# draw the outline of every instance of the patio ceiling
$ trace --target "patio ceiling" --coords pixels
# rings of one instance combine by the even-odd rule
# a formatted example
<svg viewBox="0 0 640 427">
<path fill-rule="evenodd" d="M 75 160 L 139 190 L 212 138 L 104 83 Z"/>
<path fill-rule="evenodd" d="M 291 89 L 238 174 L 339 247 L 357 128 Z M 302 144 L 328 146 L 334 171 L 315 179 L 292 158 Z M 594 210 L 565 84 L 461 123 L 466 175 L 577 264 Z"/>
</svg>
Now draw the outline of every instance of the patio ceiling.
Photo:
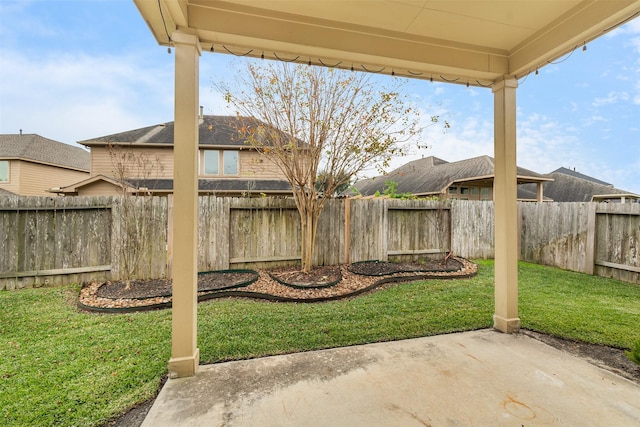
<svg viewBox="0 0 640 427">
<path fill-rule="evenodd" d="M 506 76 L 519 78 L 580 47 L 640 13 L 640 0 L 359 0 L 317 0 L 313 1 L 269 0 L 220 1 L 216 0 L 133 0 L 160 45 L 171 45 L 170 35 L 177 29 L 196 34 L 204 50 L 241 55 L 270 58 L 406 76 L 482 86 L 490 85 Z"/>
</svg>

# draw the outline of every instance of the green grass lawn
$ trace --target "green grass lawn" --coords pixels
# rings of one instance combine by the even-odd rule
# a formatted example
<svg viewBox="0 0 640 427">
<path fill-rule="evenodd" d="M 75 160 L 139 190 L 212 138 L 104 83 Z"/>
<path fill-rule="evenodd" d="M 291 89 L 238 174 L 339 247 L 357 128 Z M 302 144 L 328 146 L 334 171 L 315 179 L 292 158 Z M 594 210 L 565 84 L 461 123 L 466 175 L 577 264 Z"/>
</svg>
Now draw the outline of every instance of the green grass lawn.
<svg viewBox="0 0 640 427">
<path fill-rule="evenodd" d="M 65 287 L 33 289 L 0 293 L 0 425 L 14 426 L 83 426 L 100 425 L 133 405 L 154 395 L 166 370 L 170 352 L 171 310 L 121 315 L 79 313 L 75 306 L 79 287 L 70 285 Z M 351 300 L 319 304 L 283 304 L 243 300 L 221 300 L 199 304 L 199 345 L 202 363 L 407 338 L 491 327 L 493 311 L 493 261 L 480 261 L 479 275 L 473 279 L 406 283 Z M 564 337 L 630 349 L 640 337 L 640 286 L 531 264 L 521 263 L 520 268 L 520 315 L 523 327 Z"/>
</svg>

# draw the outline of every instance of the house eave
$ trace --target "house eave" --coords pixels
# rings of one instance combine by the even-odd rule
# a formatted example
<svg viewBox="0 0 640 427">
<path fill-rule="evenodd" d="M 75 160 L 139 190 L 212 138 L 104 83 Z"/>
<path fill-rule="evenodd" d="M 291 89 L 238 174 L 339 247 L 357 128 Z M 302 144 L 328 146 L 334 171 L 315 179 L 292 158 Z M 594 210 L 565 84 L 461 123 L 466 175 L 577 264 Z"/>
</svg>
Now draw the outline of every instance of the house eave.
<svg viewBox="0 0 640 427">
<path fill-rule="evenodd" d="M 91 170 L 87 169 L 78 168 L 66 165 L 62 165 L 54 163 L 36 160 L 30 158 L 22 157 L 0 157 L 0 160 L 18 161 L 22 161 L 30 163 L 37 164 L 54 167 L 61 169 L 76 171 L 80 172 L 89 173 Z"/>
</svg>

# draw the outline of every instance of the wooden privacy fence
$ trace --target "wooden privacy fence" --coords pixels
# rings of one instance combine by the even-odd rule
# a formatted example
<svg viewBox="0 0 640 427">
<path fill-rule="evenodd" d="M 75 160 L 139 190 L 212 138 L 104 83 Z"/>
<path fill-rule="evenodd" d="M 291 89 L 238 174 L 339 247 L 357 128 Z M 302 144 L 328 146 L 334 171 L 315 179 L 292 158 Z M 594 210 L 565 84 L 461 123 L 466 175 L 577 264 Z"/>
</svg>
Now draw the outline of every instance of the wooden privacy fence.
<svg viewBox="0 0 640 427">
<path fill-rule="evenodd" d="M 53 283 L 80 282 L 104 278 L 121 279 L 126 275 L 124 257 L 128 252 L 125 236 L 128 228 L 123 222 L 125 208 L 132 209 L 136 218 L 145 218 L 143 249 L 136 257 L 132 276 L 136 278 L 168 277 L 171 269 L 171 221 L 181 220 L 173 217 L 173 197 L 139 197 L 133 205 L 124 204 L 120 198 L 72 197 L 59 198 L 35 197 L 0 197 L 0 290 Z M 442 201 L 378 199 L 335 199 L 328 202 L 319 219 L 314 261 L 320 266 L 369 260 L 382 260 L 440 256 L 447 251 L 468 258 L 492 258 L 494 254 L 494 203 L 486 201 Z M 520 251 L 522 260 L 640 283 L 640 204 L 550 203 L 519 203 Z M 300 261 L 300 220 L 293 200 L 282 198 L 233 198 L 201 196 L 199 200 L 199 271 L 239 268 L 260 268 L 294 264 Z"/>
<path fill-rule="evenodd" d="M 111 268 L 111 254 L 112 202 L 111 198 L 89 197 L 76 198 L 42 197 L 0 197 L 0 289 L 11 289 L 23 287 L 84 281 L 94 276 L 105 276 Z"/>
<path fill-rule="evenodd" d="M 605 277 L 610 277 L 640 285 L 640 204 L 584 203 L 546 203 L 519 203 L 519 209 L 521 229 L 520 237 L 521 241 L 520 248 L 521 259 L 532 262 Z"/>
<path fill-rule="evenodd" d="M 319 218 L 314 255 L 314 262 L 319 265 L 329 265 L 373 259 L 382 260 L 412 256 L 420 256 L 448 251 L 450 247 L 450 209 L 448 203 L 420 200 L 407 201 L 378 199 L 359 200 L 335 199 L 327 203 Z M 202 196 L 200 200 L 199 231 L 199 270 L 204 271 L 233 268 L 264 267 L 296 263 L 301 260 L 300 237 L 300 218 L 293 200 L 272 198 L 221 198 L 213 196 Z"/>
<path fill-rule="evenodd" d="M 128 207 L 120 197 L 26 197 L 2 196 L 0 200 L 0 290 L 75 282 L 83 282 L 123 277 L 124 271 L 123 252 L 129 251 L 124 218 L 130 216 L 135 219 L 144 218 L 148 226 L 148 230 L 138 230 L 146 242 L 131 274 L 135 277 L 163 277 L 167 273 L 167 197 L 132 198 Z"/>
</svg>

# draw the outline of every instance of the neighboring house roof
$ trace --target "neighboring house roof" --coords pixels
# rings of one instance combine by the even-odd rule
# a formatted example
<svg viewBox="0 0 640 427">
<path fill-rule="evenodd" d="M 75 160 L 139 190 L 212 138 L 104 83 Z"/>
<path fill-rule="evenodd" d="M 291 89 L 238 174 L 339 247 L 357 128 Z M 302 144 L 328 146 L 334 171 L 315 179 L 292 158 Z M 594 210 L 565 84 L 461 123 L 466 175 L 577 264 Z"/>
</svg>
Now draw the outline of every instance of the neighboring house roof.
<svg viewBox="0 0 640 427">
<path fill-rule="evenodd" d="M 90 177 L 86 179 L 73 184 L 62 187 L 56 187 L 46 190 L 53 193 L 62 193 L 73 194 L 77 193 L 79 188 L 101 181 L 106 182 L 113 185 L 117 187 L 122 185 L 115 179 L 104 175 L 99 174 Z"/>
<path fill-rule="evenodd" d="M 606 186 L 613 187 L 613 185 L 609 183 L 605 182 L 584 174 L 575 171 L 575 167 L 573 170 L 563 167 L 562 167 L 546 175 L 549 175 L 559 173 L 586 180 L 594 183 Z"/>
<path fill-rule="evenodd" d="M 209 193 L 240 193 L 244 192 L 257 193 L 287 193 L 291 192 L 291 187 L 288 181 L 280 180 L 261 180 L 239 179 L 199 179 L 198 183 L 199 191 Z M 173 179 L 127 179 L 125 184 L 128 192 L 134 192 L 144 189 L 143 191 L 148 190 L 153 193 L 171 193 L 173 190 Z M 119 187 L 122 185 L 117 180 L 103 175 L 96 175 L 80 182 L 65 187 L 50 189 L 50 192 L 65 194 L 75 194 L 83 187 L 99 181 L 107 182 L 115 187 Z"/>
<path fill-rule="evenodd" d="M 575 173 L 568 174 L 560 169 L 544 176 L 554 179 L 553 181 L 544 184 L 544 195 L 557 202 L 589 202 L 594 200 L 611 199 L 618 198 L 622 196 L 634 198 L 640 197 L 639 195 L 615 188 L 609 184 L 600 184 L 602 181 L 589 177 L 589 179 L 582 178 L 576 175 L 587 176 Z"/>
<path fill-rule="evenodd" d="M 59 167 L 72 169 L 89 172 L 90 168 L 90 153 L 80 147 L 76 147 L 60 142 L 46 138 L 36 134 L 2 134 L 0 137 L 0 158 L 5 159 L 16 159 L 51 165 Z"/>
<path fill-rule="evenodd" d="M 7 190 L 0 188 L 0 196 L 16 196 L 16 194 Z"/>
<path fill-rule="evenodd" d="M 199 132 L 199 144 L 207 146 L 233 146 L 238 147 L 245 146 L 246 142 L 238 133 L 238 129 L 248 123 L 255 124 L 260 123 L 256 119 L 233 116 L 217 116 L 205 115 L 200 117 Z M 144 146 L 173 146 L 174 134 L 174 121 L 165 123 L 105 136 L 78 142 L 86 146 L 117 144 L 134 144 Z"/>
<path fill-rule="evenodd" d="M 427 195 L 444 193 L 451 185 L 465 183 L 469 185 L 491 186 L 494 178 L 494 159 L 489 156 L 482 156 L 455 162 L 448 162 L 435 157 L 432 156 L 409 162 L 385 175 L 360 181 L 353 186 L 363 195 L 372 195 L 377 191 L 382 192 L 386 181 L 394 181 L 398 183 L 397 193 L 411 193 L 415 195 Z M 518 183 L 539 182 L 548 181 L 549 179 L 533 171 L 518 167 L 517 169 Z"/>
</svg>

